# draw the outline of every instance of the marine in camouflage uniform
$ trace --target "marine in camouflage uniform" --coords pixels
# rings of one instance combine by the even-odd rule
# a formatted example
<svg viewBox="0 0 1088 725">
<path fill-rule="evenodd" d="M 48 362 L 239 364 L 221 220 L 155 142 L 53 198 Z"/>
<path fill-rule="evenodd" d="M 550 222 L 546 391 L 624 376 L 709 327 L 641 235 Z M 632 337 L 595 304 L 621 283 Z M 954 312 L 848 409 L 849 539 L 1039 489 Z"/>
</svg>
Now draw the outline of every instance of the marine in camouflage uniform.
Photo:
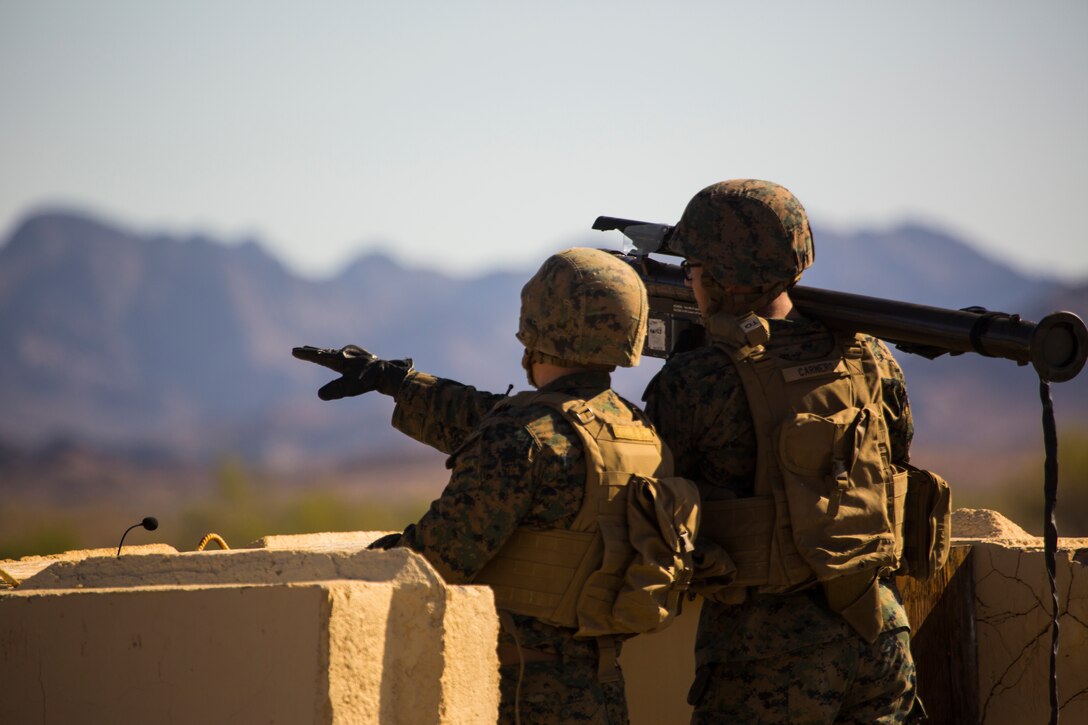
<svg viewBox="0 0 1088 725">
<path fill-rule="evenodd" d="M 407 546 L 422 554 L 450 584 L 471 583 L 519 527 L 569 528 L 582 506 L 586 482 L 586 458 L 578 434 L 560 413 L 547 405 L 503 406 L 506 397 L 412 370 L 410 361 L 383 361 L 358 348 L 336 351 L 297 347 L 295 357 L 326 365 L 344 374 L 321 389 L 321 398 L 329 399 L 374 389 L 396 397 L 393 425 L 406 434 L 449 455 L 450 481 L 423 517 L 400 534 L 376 542 L 380 547 Z M 636 365 L 645 331 L 647 305 L 644 287 L 631 269 L 605 252 L 575 248 L 549 258 L 523 290 L 519 339 L 527 349 L 523 360 L 531 385 L 545 363 L 565 373 L 538 387 L 540 391 L 565 393 L 589 402 L 595 409 L 633 421 L 637 417 L 631 406 L 610 389 L 610 371 L 617 365 Z M 532 617 L 514 614 L 505 619 L 500 636 L 500 723 L 515 722 L 515 706 L 522 723 L 626 723 L 628 719 L 622 678 L 600 682 L 598 641 L 574 636 L 575 629 L 552 626 Z M 344 365 L 343 360 L 363 360 L 362 365 Z"/>
<path fill-rule="evenodd" d="M 704 601 L 696 642 L 697 677 L 688 696 L 695 708 L 692 723 L 888 723 L 905 721 L 915 701 L 915 671 L 909 648 L 909 625 L 892 580 L 878 582 L 883 630 L 872 645 L 829 607 L 819 586 L 788 594 L 750 594 L 740 605 Z M 826 325 L 789 310 L 788 290 L 812 260 L 811 232 L 802 206 L 786 189 L 766 181 L 740 180 L 715 184 L 692 199 L 669 245 L 686 257 L 712 342 L 723 327 L 717 323 L 752 310 L 763 312 L 777 300 L 777 309 L 790 312 L 769 320 L 768 353 L 788 361 L 825 360 L 836 342 Z M 677 474 L 697 482 L 704 502 L 752 496 L 757 465 L 757 436 L 742 380 L 729 356 L 720 347 L 710 346 L 674 355 L 650 383 L 644 396 L 647 412 L 673 452 Z M 877 360 L 893 463 L 907 462 L 913 425 L 902 372 L 885 345 L 872 337 L 862 338 Z"/>
</svg>

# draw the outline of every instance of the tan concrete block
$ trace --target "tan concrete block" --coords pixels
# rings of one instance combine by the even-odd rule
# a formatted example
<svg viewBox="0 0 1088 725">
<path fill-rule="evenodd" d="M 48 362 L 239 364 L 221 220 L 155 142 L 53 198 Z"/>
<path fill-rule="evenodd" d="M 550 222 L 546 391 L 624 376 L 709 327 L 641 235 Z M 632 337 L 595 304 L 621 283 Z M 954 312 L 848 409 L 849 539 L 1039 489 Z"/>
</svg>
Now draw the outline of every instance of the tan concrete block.
<svg viewBox="0 0 1088 725">
<path fill-rule="evenodd" d="M 17 560 L 0 560 L 0 588 L 17 586 L 23 581 L 33 576 L 49 566 L 59 561 L 78 561 L 89 558 L 115 558 L 118 551 L 114 548 L 99 548 L 95 549 L 74 550 L 50 555 L 24 557 Z M 165 544 L 127 545 L 122 552 L 124 557 L 152 554 L 176 554 L 174 547 Z"/>
<path fill-rule="evenodd" d="M 364 548 L 377 539 L 390 532 L 374 531 L 355 531 L 351 532 L 325 532 L 306 534 L 278 535 L 271 535 L 263 537 L 241 548 L 256 548 L 302 550 L 360 548 Z"/>
<path fill-rule="evenodd" d="M 980 706 L 983 721 L 989 725 L 1045 723 L 1050 721 L 1049 691 L 1051 632 L 1051 601 L 1043 553 L 1037 549 L 1012 548 L 995 544 L 978 543 L 974 547 L 974 570 Z M 1088 605 L 1088 549 L 1062 549 L 1057 556 L 1057 588 L 1059 593 L 1060 631 L 1058 667 L 1058 688 L 1061 719 L 1067 722 L 1088 722 Z"/>
<path fill-rule="evenodd" d="M 447 589 L 446 612 L 444 617 L 445 639 L 444 664 L 440 687 L 447 701 L 441 707 L 442 723 L 495 723 L 498 715 L 499 701 L 499 663 L 495 648 L 499 631 L 499 621 L 495 611 L 492 591 L 488 587 L 468 586 L 452 586 Z M 451 709 L 450 703 L 457 703 L 458 710 Z"/>
<path fill-rule="evenodd" d="M 369 585 L 340 585 L 332 587 L 328 669 L 329 691 L 335 723 L 430 723 L 454 725 L 461 723 L 495 723 L 498 710 L 498 662 L 494 647 L 498 626 L 490 590 L 474 587 L 449 587 L 443 597 L 439 591 L 424 592 L 417 588 L 378 589 Z M 377 610 L 388 614 L 379 619 L 371 615 Z M 373 600 L 387 595 L 387 601 Z"/>
<path fill-rule="evenodd" d="M 17 588 L 0 593 L 0 722 L 36 723 L 99 722 L 366 723 L 495 723 L 498 705 L 497 619 L 490 590 L 478 587 L 447 587 L 421 556 L 402 549 L 387 552 L 241 550 L 57 563 Z"/>
<path fill-rule="evenodd" d="M 150 554 L 138 557 L 92 558 L 75 561 L 59 561 L 22 582 L 19 591 L 43 589 L 136 587 L 140 586 L 242 583 L 266 584 L 345 579 L 367 581 L 393 581 L 427 583 L 441 582 L 440 578 L 424 558 L 406 549 L 371 551 L 359 547 L 338 549 L 298 550 L 250 549 L 218 550 L 172 554 Z"/>
<path fill-rule="evenodd" d="M 302 587 L 243 587 L 202 589 L 11 593 L 0 598 L 0 682 L 4 682 L 4 695 L 0 699 L 0 722 L 31 725 L 35 723 L 214 722 L 255 723 L 324 723 L 329 706 L 320 684 L 326 675 L 318 645 L 323 624 L 317 615 L 328 595 L 320 586 Z"/>
</svg>

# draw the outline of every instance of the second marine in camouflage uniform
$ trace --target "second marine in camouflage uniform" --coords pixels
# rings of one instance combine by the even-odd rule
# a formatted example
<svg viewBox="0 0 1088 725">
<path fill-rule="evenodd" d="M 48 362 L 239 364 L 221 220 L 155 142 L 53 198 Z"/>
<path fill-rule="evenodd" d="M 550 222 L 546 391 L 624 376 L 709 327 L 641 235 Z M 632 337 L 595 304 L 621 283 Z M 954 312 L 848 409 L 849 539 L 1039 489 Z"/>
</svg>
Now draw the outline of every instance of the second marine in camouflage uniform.
<svg viewBox="0 0 1088 725">
<path fill-rule="evenodd" d="M 873 645 L 858 635 L 842 616 L 830 609 L 819 586 L 788 594 L 749 594 L 743 603 L 704 602 L 696 641 L 697 676 L 689 697 L 696 708 L 692 723 L 869 723 L 902 721 L 914 703 L 915 675 L 909 648 L 909 624 L 891 580 L 879 582 L 882 632 Z M 676 474 L 696 481 L 704 503 L 752 496 L 758 462 L 757 435 L 743 383 L 729 355 L 718 345 L 674 355 L 649 385 L 644 397 L 649 415 L 675 455 Z M 694 198 L 676 230 L 673 245 L 686 256 L 705 287 L 697 290 L 719 305 L 728 294 L 718 280 L 777 281 L 775 287 L 761 290 L 752 287 L 734 295 L 732 315 L 763 307 L 791 286 L 808 262 L 787 253 L 783 268 L 780 240 L 777 252 L 766 236 L 810 235 L 803 208 L 787 190 L 767 182 L 744 180 L 713 185 Z M 882 342 L 863 336 L 879 367 L 883 409 L 893 462 L 906 462 L 913 429 L 902 372 Z M 824 324 L 802 317 L 795 310 L 781 319 L 768 319 L 767 353 L 784 361 L 826 360 L 836 340 Z M 726 248 L 713 249 L 721 237 L 733 240 Z M 692 238 L 708 232 L 715 238 L 697 243 Z M 729 270 L 714 266 L 724 253 Z M 710 323 L 712 343 L 720 332 Z"/>
<path fill-rule="evenodd" d="M 447 465 L 452 468 L 449 483 L 421 520 L 408 527 L 398 543 L 422 553 L 449 583 L 470 583 L 519 526 L 568 528 L 581 507 L 587 466 L 579 439 L 571 427 L 554 409 L 539 405 L 487 413 L 502 397 L 420 373 L 411 373 L 398 393 L 393 425 L 406 434 L 451 455 Z M 526 662 L 519 698 L 521 722 L 628 722 L 622 681 L 601 684 L 598 680 L 598 650 L 595 640 L 575 638 L 572 629 L 551 626 L 528 616 L 513 615 L 522 650 L 553 656 Z M 611 389 L 607 372 L 588 372 L 561 377 L 540 390 L 568 393 L 618 414 L 632 415 L 628 407 Z M 501 722 L 514 722 L 513 711 L 518 672 L 513 636 L 502 630 L 499 647 L 508 654 L 501 669 Z"/>
<path fill-rule="evenodd" d="M 345 375 L 322 389 L 322 398 L 335 398 L 375 389 L 395 397 L 394 426 L 408 435 L 449 455 L 450 481 L 423 517 L 403 532 L 378 543 L 382 546 L 407 546 L 422 554 L 449 583 L 472 583 L 519 529 L 568 529 L 581 510 L 587 482 L 587 460 L 582 441 L 570 422 L 554 407 L 532 401 L 511 405 L 513 399 L 412 370 L 409 361 L 382 361 L 356 347 L 346 357 L 364 360 L 360 366 L 344 365 L 344 352 L 298 347 L 295 356 L 327 366 Z M 617 365 L 636 365 L 645 331 L 647 303 L 644 289 L 634 271 L 610 255 L 596 250 L 574 249 L 550 257 L 522 292 L 522 314 L 518 337 L 527 349 L 522 363 L 538 392 L 584 401 L 601 415 L 647 428 L 644 416 L 611 390 L 609 372 Z M 548 624 L 534 617 L 507 613 L 500 637 L 500 722 L 547 723 L 627 723 L 627 712 L 622 677 L 601 678 L 598 639 L 575 637 L 575 629 Z"/>
</svg>

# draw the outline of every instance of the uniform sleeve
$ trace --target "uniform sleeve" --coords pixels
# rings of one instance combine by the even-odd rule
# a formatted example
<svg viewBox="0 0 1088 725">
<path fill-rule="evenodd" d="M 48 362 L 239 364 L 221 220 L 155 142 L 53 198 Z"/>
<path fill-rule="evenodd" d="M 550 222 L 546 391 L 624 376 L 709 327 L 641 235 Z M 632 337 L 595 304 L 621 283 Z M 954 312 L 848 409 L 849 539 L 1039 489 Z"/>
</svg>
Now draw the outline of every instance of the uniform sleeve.
<svg viewBox="0 0 1088 725">
<path fill-rule="evenodd" d="M 449 583 L 466 583 L 471 581 L 507 540 L 530 510 L 534 494 L 533 466 L 538 444 L 524 427 L 505 422 L 486 426 L 471 436 L 453 459 L 451 477 L 444 491 L 419 521 L 406 529 L 399 543 L 420 552 Z"/>
<path fill-rule="evenodd" d="M 421 372 L 414 372 L 405 378 L 397 394 L 392 423 L 394 427 L 409 436 L 444 453 L 451 453 L 463 444 L 471 432 L 475 430 L 487 412 L 505 396 L 481 391 L 455 381 L 435 377 Z"/>
<path fill-rule="evenodd" d="M 893 463 L 909 463 L 909 451 L 913 435 L 913 421 L 903 371 L 884 342 L 875 338 L 870 338 L 870 346 L 877 361 L 881 377 L 884 417 L 888 428 Z"/>
</svg>

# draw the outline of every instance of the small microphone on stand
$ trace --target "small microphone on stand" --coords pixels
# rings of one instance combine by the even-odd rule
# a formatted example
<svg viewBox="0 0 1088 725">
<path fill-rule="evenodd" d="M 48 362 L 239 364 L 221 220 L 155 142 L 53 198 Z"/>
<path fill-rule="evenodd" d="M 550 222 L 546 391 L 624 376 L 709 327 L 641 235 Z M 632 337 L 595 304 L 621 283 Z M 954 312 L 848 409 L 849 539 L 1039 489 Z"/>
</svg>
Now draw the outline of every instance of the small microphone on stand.
<svg viewBox="0 0 1088 725">
<path fill-rule="evenodd" d="M 158 527 L 158 520 L 154 517 L 145 517 L 142 521 L 129 527 L 122 536 L 117 551 L 117 558 L 119 558 L 121 553 L 121 548 L 125 538 L 131 530 L 137 527 L 142 527 L 149 531 L 155 531 Z"/>
</svg>

